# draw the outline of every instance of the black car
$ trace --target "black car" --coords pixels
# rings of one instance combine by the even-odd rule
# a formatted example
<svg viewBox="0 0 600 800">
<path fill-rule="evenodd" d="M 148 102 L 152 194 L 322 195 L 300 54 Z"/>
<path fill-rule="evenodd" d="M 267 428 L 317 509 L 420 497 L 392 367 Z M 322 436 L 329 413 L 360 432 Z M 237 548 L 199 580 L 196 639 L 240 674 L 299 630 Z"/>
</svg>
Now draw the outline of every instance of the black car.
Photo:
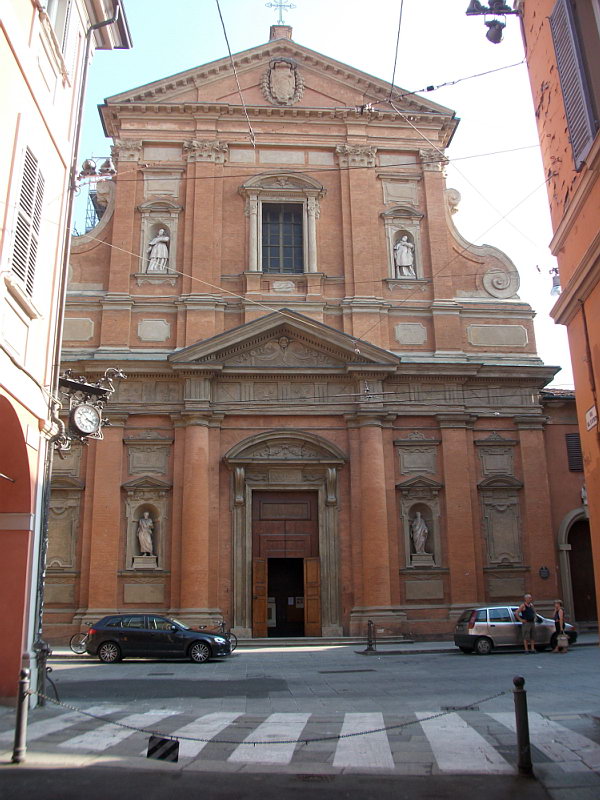
<svg viewBox="0 0 600 800">
<path fill-rule="evenodd" d="M 230 642 L 225 637 L 193 629 L 178 620 L 154 614 L 141 614 L 121 614 L 106 616 L 92 626 L 88 631 L 86 650 L 89 655 L 96 655 L 103 663 L 113 663 L 121 660 L 125 657 L 178 658 L 188 658 L 195 663 L 203 663 L 214 657 L 228 656 L 231 652 Z"/>
</svg>

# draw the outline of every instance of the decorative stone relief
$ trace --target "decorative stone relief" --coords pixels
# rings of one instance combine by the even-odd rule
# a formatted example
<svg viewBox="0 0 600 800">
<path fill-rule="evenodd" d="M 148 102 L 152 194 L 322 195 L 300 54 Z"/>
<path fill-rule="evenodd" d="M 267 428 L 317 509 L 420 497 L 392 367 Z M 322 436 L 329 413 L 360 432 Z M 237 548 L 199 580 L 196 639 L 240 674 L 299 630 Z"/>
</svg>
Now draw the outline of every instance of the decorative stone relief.
<svg viewBox="0 0 600 800">
<path fill-rule="evenodd" d="M 470 344 L 477 346 L 510 347 L 516 347 L 520 348 L 525 347 L 528 343 L 528 338 L 527 329 L 521 325 L 470 325 L 466 327 Z M 502 278 L 503 284 L 510 280 L 510 273 L 499 272 L 493 273 L 497 276 L 505 276 Z M 510 296 L 517 290 L 512 287 Z M 484 285 L 487 276 L 484 276 Z"/>
<path fill-rule="evenodd" d="M 302 98 L 304 90 L 304 82 L 297 64 L 291 59 L 281 57 L 272 59 L 267 70 L 262 77 L 261 86 L 265 99 L 273 105 L 284 106 L 292 106 Z"/>
<path fill-rule="evenodd" d="M 75 548 L 76 534 L 79 522 L 80 502 L 80 491 L 76 494 L 69 491 L 54 491 L 50 504 L 47 561 L 48 569 L 63 568 L 73 568 L 75 564 Z"/>
<path fill-rule="evenodd" d="M 480 279 L 483 288 L 490 296 L 502 299 L 514 298 L 518 291 L 520 282 L 516 269 L 512 270 L 508 270 L 497 267 L 493 267 L 486 271 Z"/>
<path fill-rule="evenodd" d="M 398 179 L 393 180 L 387 179 L 382 181 L 384 204 L 407 204 L 414 207 L 418 207 L 418 183 L 414 180 L 411 181 Z"/>
<path fill-rule="evenodd" d="M 133 475 L 140 474 L 154 474 L 163 475 L 167 473 L 169 455 L 170 451 L 169 446 L 144 445 L 130 445 L 128 448 L 128 454 L 129 474 Z"/>
<path fill-rule="evenodd" d="M 431 171 L 436 172 L 443 171 L 444 167 L 448 162 L 448 158 L 436 149 L 420 149 L 419 152 L 421 160 L 421 164 L 424 171 Z"/>
<path fill-rule="evenodd" d="M 64 452 L 61 457 L 54 457 L 52 465 L 52 475 L 57 476 L 61 475 L 78 476 L 80 472 L 81 459 L 83 447 L 80 444 L 73 442 L 70 449 Z"/>
<path fill-rule="evenodd" d="M 513 478 L 507 477 L 486 478 L 479 484 L 483 534 L 486 544 L 487 560 L 489 565 L 517 565 L 522 563 L 521 530 L 519 492 L 523 485 Z"/>
<path fill-rule="evenodd" d="M 116 161 L 138 161 L 142 152 L 142 141 L 138 140 L 116 139 L 115 143 L 111 148 L 111 157 Z"/>
<path fill-rule="evenodd" d="M 377 148 L 373 146 L 340 144 L 336 146 L 336 153 L 338 158 L 339 166 L 343 168 L 360 166 L 365 167 L 374 167 L 376 163 Z"/>
<path fill-rule="evenodd" d="M 296 293 L 296 285 L 294 281 L 286 280 L 276 280 L 271 282 L 271 288 L 274 292 L 283 293 Z"/>
<path fill-rule="evenodd" d="M 516 441 L 506 439 L 496 432 L 494 432 L 485 439 L 475 441 L 481 465 L 482 476 L 486 477 L 494 475 L 501 475 L 514 476 L 513 449 L 516 445 Z"/>
<path fill-rule="evenodd" d="M 189 162 L 212 162 L 221 164 L 225 162 L 228 154 L 228 144 L 217 140 L 209 141 L 187 140 L 183 146 Z"/>
<path fill-rule="evenodd" d="M 406 345 L 422 345 L 427 343 L 427 328 L 421 323 L 400 323 L 394 326 L 394 337 L 399 344 Z"/>
<path fill-rule="evenodd" d="M 148 200 L 160 197 L 167 197 L 174 199 L 178 197 L 183 173 L 183 168 L 175 167 L 155 166 L 157 167 L 145 167 L 143 172 L 144 184 L 144 198 Z"/>
<path fill-rule="evenodd" d="M 305 443 L 299 444 L 296 442 L 286 442 L 278 441 L 275 443 L 265 443 L 258 446 L 252 451 L 248 453 L 248 457 L 263 459 L 290 460 L 304 460 L 320 458 L 321 453 L 313 446 Z"/>
<path fill-rule="evenodd" d="M 66 317 L 64 321 L 63 337 L 66 342 L 71 342 L 90 341 L 94 335 L 94 321 L 90 318 L 80 318 Z"/>
<path fill-rule="evenodd" d="M 281 336 L 263 344 L 259 344 L 251 349 L 231 357 L 223 361 L 224 365 L 229 366 L 324 366 L 336 367 L 340 366 L 340 361 L 328 355 L 319 352 L 285 336 Z"/>
<path fill-rule="evenodd" d="M 161 319 L 147 319 L 138 321 L 138 336 L 142 341 L 153 342 L 163 342 L 168 340 L 171 334 L 171 325 L 167 320 Z"/>
</svg>

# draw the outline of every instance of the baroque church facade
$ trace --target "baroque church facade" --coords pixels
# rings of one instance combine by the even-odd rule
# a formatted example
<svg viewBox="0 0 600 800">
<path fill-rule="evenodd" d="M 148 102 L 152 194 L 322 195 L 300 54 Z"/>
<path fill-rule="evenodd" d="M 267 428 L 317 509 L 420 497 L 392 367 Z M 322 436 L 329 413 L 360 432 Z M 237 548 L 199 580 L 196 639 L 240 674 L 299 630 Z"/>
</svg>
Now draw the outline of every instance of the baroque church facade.
<svg viewBox="0 0 600 800">
<path fill-rule="evenodd" d="M 108 407 L 104 441 L 73 449 L 54 465 L 45 626 L 51 641 L 113 611 L 161 611 L 198 625 L 224 618 L 240 637 L 364 635 L 369 619 L 384 633 L 437 636 L 449 633 L 463 609 L 474 603 L 515 602 L 527 590 L 549 606 L 559 586 L 539 393 L 557 371 L 543 364 L 536 353 L 532 308 L 518 298 L 519 273 L 503 251 L 465 242 L 452 221 L 460 196 L 445 186 L 444 155 L 458 123 L 453 111 L 411 94 L 386 106 L 390 85 L 293 42 L 288 26 L 273 26 L 269 42 L 235 56 L 246 108 L 242 106 L 230 60 L 223 59 L 107 99 L 100 110 L 118 172 L 98 187 L 97 201 L 105 209 L 97 226 L 73 243 L 62 364 L 93 379 L 118 364 L 126 373 Z"/>
</svg>

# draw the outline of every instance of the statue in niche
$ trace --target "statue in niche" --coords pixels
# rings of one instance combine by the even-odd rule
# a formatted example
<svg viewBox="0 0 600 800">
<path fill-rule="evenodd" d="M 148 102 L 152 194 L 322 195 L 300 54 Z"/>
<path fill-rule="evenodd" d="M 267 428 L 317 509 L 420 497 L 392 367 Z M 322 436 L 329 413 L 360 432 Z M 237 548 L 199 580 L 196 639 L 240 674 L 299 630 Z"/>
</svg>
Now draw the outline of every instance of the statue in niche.
<svg viewBox="0 0 600 800">
<path fill-rule="evenodd" d="M 425 547 L 429 531 L 425 522 L 421 515 L 421 513 L 417 511 L 410 527 L 411 531 L 411 536 L 415 550 L 416 555 L 430 555 L 425 552 Z"/>
<path fill-rule="evenodd" d="M 163 272 L 167 271 L 169 254 L 168 245 L 170 238 L 165 234 L 165 230 L 161 228 L 156 236 L 149 242 L 148 249 L 148 263 L 147 272 Z"/>
<path fill-rule="evenodd" d="M 146 556 L 153 556 L 153 551 L 152 533 L 154 525 L 153 521 L 148 511 L 145 511 L 138 521 L 137 533 L 141 555 Z"/>
<path fill-rule="evenodd" d="M 394 263 L 396 278 L 403 278 L 407 277 L 412 278 L 416 277 L 414 266 L 414 262 L 415 258 L 414 254 L 415 248 L 414 244 L 409 240 L 408 235 L 404 234 L 394 245 Z"/>
</svg>

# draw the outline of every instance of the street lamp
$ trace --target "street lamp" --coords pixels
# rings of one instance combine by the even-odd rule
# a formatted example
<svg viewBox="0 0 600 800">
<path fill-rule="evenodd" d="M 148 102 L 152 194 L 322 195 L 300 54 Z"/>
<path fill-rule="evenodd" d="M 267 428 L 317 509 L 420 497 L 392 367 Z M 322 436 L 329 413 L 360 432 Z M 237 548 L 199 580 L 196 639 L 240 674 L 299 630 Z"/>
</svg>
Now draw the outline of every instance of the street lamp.
<svg viewBox="0 0 600 800">
<path fill-rule="evenodd" d="M 488 0 L 490 6 L 486 6 L 477 0 L 471 0 L 466 12 L 467 16 L 476 15 L 484 15 L 503 16 L 511 14 L 519 14 L 518 10 L 512 9 L 502 0 Z M 485 37 L 491 42 L 495 44 L 500 43 L 506 23 L 498 19 L 485 20 L 485 25 L 489 27 Z"/>
</svg>

